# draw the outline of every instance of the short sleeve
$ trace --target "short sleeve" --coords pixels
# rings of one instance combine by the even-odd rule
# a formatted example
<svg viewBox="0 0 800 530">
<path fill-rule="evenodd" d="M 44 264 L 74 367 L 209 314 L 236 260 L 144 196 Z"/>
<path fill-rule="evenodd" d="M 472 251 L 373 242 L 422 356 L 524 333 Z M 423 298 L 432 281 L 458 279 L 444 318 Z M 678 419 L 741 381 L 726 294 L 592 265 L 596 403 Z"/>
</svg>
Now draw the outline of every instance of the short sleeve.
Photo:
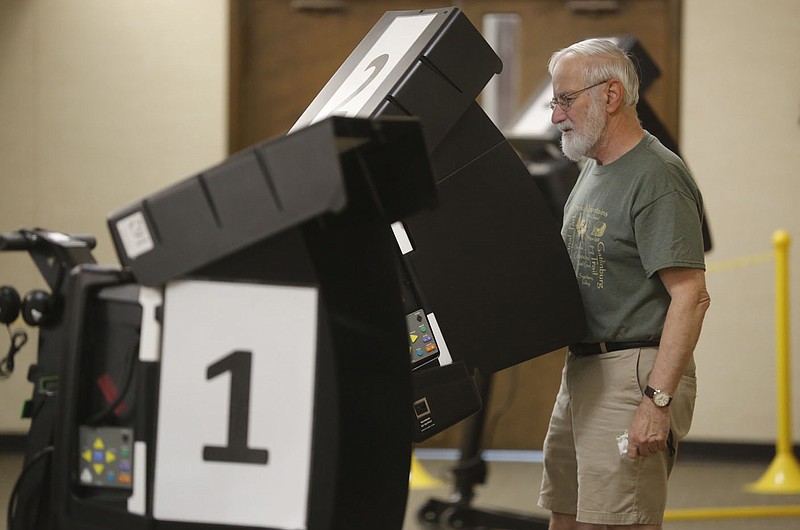
<svg viewBox="0 0 800 530">
<path fill-rule="evenodd" d="M 676 190 L 663 195 L 642 209 L 634 218 L 634 232 L 643 268 L 649 278 L 659 270 L 670 267 L 705 268 L 702 229 L 701 208 L 693 197 Z"/>
</svg>

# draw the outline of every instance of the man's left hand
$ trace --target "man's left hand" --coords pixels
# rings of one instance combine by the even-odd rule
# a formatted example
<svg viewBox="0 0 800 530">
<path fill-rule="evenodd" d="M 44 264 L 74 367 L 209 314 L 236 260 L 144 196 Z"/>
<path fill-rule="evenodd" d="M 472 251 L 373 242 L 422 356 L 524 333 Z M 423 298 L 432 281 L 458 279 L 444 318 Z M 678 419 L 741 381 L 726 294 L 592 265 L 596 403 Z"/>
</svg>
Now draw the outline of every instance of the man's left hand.
<svg viewBox="0 0 800 530">
<path fill-rule="evenodd" d="M 636 410 L 629 432 L 627 456 L 633 459 L 649 456 L 658 452 L 667 450 L 667 443 L 670 427 L 669 407 L 660 408 L 654 405 L 649 398 L 645 398 Z"/>
</svg>

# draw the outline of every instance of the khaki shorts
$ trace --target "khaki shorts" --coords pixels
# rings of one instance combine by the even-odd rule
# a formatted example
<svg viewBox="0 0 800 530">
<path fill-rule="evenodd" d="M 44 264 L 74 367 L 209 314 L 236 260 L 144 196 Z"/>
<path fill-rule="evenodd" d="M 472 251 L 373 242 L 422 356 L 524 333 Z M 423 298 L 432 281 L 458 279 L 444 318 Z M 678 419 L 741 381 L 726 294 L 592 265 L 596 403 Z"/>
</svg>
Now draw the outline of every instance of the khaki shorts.
<svg viewBox="0 0 800 530">
<path fill-rule="evenodd" d="M 617 437 L 629 429 L 635 411 L 643 399 L 643 392 L 654 364 L 657 348 L 639 348 L 581 357 L 568 353 L 559 390 L 544 445 L 544 470 L 539 506 L 554 512 L 576 515 L 579 522 L 614 525 L 657 524 L 662 523 L 667 495 L 667 480 L 675 460 L 675 451 L 666 451 L 634 460 L 620 454 Z M 690 428 L 696 394 L 695 364 L 691 360 L 670 405 L 672 440 L 674 450 Z"/>
</svg>

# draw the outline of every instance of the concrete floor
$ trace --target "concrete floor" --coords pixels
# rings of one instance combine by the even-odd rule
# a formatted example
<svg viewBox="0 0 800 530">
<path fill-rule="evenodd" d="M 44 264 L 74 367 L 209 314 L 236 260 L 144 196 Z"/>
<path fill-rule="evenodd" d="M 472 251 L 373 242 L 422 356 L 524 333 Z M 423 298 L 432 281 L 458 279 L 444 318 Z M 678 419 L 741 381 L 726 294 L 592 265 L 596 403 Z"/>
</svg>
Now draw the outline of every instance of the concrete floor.
<svg viewBox="0 0 800 530">
<path fill-rule="evenodd" d="M 687 508 L 766 507 L 792 506 L 796 512 L 800 506 L 800 495 L 772 495 L 754 494 L 744 491 L 744 487 L 760 478 L 766 469 L 765 463 L 704 461 L 695 458 L 678 462 L 671 479 L 668 512 Z M 475 497 L 470 506 L 477 508 L 546 518 L 546 514 L 535 506 L 541 475 L 541 463 L 530 461 L 489 461 L 487 483 L 475 487 Z M 436 487 L 416 488 L 417 481 L 412 480 L 403 530 L 431 530 L 419 522 L 418 512 L 431 498 L 447 502 L 452 491 L 451 480 L 453 460 L 422 458 L 416 458 L 427 475 L 441 483 Z M 722 518 L 695 520 L 667 521 L 663 527 L 668 530 L 800 530 L 800 516 L 786 517 L 771 516 L 767 517 Z M 19 454 L 0 453 L 0 530 L 6 530 L 5 516 L 8 497 L 21 468 L 22 460 Z"/>
<path fill-rule="evenodd" d="M 723 518 L 684 520 L 666 520 L 664 530 L 800 530 L 800 495 L 772 495 L 754 494 L 744 491 L 745 486 L 759 479 L 766 470 L 766 464 L 750 462 L 724 462 L 693 459 L 678 462 L 670 480 L 670 492 L 667 517 L 672 511 L 674 518 L 684 514 L 677 510 L 749 507 L 772 507 L 777 514 L 779 507 L 792 506 L 793 517 L 780 516 L 732 518 Z M 509 512 L 546 519 L 547 513 L 536 507 L 543 465 L 536 462 L 490 462 L 486 484 L 475 487 L 475 497 L 470 506 L 491 511 Z M 453 462 L 420 459 L 419 462 L 431 477 L 441 480 L 445 487 L 429 489 L 414 489 L 410 492 L 405 522 L 403 530 L 429 530 L 418 519 L 418 510 L 432 498 L 447 501 L 452 490 L 449 485 Z"/>
</svg>

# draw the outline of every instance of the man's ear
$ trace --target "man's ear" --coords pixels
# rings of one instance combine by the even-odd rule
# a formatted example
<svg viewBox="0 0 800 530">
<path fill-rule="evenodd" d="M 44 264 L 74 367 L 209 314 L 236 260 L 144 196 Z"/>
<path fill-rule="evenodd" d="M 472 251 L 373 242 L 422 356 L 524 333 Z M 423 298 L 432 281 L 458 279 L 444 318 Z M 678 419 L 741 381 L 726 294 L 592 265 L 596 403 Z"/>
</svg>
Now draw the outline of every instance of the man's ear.
<svg viewBox="0 0 800 530">
<path fill-rule="evenodd" d="M 608 111 L 612 113 L 616 111 L 622 104 L 624 96 L 624 88 L 621 82 L 616 79 L 612 79 L 607 83 L 606 94 L 606 107 Z"/>
</svg>

